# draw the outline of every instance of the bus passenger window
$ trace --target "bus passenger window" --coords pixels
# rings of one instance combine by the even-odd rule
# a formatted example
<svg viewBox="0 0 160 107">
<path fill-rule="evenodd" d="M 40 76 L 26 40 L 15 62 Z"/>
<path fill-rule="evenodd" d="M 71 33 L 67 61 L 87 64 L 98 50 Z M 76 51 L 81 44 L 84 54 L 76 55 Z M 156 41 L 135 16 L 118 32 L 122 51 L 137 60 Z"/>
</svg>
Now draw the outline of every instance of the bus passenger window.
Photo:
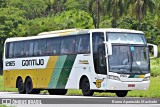
<svg viewBox="0 0 160 107">
<path fill-rule="evenodd" d="M 75 38 L 71 37 L 66 37 L 68 38 L 64 38 L 61 42 L 61 54 L 73 54 L 75 49 Z"/>
<path fill-rule="evenodd" d="M 81 36 L 77 36 L 76 41 L 76 52 L 79 53 L 89 53 L 90 51 L 90 42 L 89 35 L 83 35 Z"/>
<path fill-rule="evenodd" d="M 46 40 L 38 40 L 35 42 L 34 49 L 34 55 L 35 55 L 38 56 L 36 55 L 41 56 L 46 55 Z"/>
<path fill-rule="evenodd" d="M 34 45 L 33 41 L 28 41 L 24 42 L 24 55 L 25 57 L 30 56 L 34 55 L 33 54 L 33 43 Z"/>
<path fill-rule="evenodd" d="M 17 42 L 15 43 L 14 52 L 14 56 L 15 58 L 19 57 L 23 57 L 24 53 L 23 49 L 24 47 L 23 46 L 23 42 Z"/>
<path fill-rule="evenodd" d="M 14 43 L 9 43 L 9 58 L 13 58 L 14 56 Z"/>
<path fill-rule="evenodd" d="M 46 54 L 49 55 L 58 55 L 60 51 L 59 52 L 60 48 L 60 39 L 58 38 L 50 38 L 52 39 L 48 39 L 47 42 L 47 50 Z"/>
</svg>

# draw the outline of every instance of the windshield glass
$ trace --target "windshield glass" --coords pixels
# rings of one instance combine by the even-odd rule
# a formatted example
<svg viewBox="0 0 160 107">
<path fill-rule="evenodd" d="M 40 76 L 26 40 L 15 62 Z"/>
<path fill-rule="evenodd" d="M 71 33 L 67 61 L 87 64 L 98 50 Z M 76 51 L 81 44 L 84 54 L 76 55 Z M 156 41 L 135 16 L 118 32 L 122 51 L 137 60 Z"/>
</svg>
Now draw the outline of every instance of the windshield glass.
<svg viewBox="0 0 160 107">
<path fill-rule="evenodd" d="M 125 73 L 149 73 L 149 68 L 148 49 L 144 46 L 127 46 L 113 45 L 112 48 L 112 55 L 109 56 L 109 66 L 110 72 Z"/>
<path fill-rule="evenodd" d="M 132 44 L 146 44 L 146 42 L 143 34 L 139 34 L 129 33 L 107 33 L 108 41 L 109 42 L 113 43 L 117 43 Z"/>
</svg>

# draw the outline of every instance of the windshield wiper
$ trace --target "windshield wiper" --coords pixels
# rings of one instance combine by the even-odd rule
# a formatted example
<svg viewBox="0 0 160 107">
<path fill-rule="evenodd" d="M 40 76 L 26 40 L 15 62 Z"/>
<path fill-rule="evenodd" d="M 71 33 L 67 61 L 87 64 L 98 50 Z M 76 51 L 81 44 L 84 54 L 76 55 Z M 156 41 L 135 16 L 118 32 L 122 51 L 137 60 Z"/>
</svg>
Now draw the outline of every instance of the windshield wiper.
<svg viewBox="0 0 160 107">
<path fill-rule="evenodd" d="M 140 72 L 143 73 L 136 61 L 136 60 L 133 59 L 132 62 L 133 63 L 134 61 L 137 66 Z"/>
</svg>

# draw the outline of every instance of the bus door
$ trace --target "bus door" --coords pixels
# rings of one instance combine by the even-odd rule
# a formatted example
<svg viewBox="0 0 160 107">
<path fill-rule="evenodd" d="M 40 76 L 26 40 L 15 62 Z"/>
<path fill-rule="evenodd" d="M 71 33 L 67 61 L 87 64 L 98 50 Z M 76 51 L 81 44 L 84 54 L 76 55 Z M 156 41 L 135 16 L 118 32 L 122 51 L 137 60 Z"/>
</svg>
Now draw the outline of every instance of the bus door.
<svg viewBox="0 0 160 107">
<path fill-rule="evenodd" d="M 98 47 L 98 64 L 97 68 L 98 72 L 97 76 L 98 78 L 96 81 L 96 87 L 100 89 L 106 89 L 106 84 L 107 72 L 106 57 L 104 56 L 106 56 L 105 52 L 105 48 L 104 44 L 100 45 Z"/>
</svg>

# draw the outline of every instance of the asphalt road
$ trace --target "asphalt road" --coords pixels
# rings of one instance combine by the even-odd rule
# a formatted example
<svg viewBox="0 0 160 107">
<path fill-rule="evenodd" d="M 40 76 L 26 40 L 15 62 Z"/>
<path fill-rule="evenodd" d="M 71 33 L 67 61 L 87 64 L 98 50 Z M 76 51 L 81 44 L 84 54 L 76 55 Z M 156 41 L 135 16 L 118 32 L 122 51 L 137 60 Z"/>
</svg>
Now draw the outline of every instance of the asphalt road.
<svg viewBox="0 0 160 107">
<path fill-rule="evenodd" d="M 47 104 L 47 107 L 49 106 L 49 104 L 59 105 L 60 104 L 71 104 L 72 106 L 68 106 L 71 107 L 75 107 L 74 105 L 81 104 L 79 105 L 89 104 L 94 105 L 91 107 L 93 107 L 98 104 L 105 105 L 103 106 L 106 107 L 105 104 L 110 104 L 111 106 L 116 105 L 119 107 L 124 107 L 125 104 L 126 105 L 130 105 L 128 104 L 132 105 L 128 107 L 134 107 L 136 103 L 137 107 L 142 107 L 140 106 L 145 105 L 145 107 L 158 107 L 160 103 L 160 99 L 149 99 L 145 98 L 127 97 L 123 98 L 113 97 L 97 97 L 93 96 L 89 97 L 83 96 L 76 96 L 58 95 L 48 95 L 40 94 L 36 95 L 32 94 L 20 94 L 16 92 L 0 92 L 0 104 L 11 105 L 15 105 L 19 107 L 24 106 L 22 107 L 27 106 L 31 104 L 33 106 L 35 106 L 34 104 L 38 105 L 39 106 L 43 106 Z M 79 107 L 79 106 L 75 106 L 77 107 Z M 121 106 L 122 104 L 123 106 Z M 102 105 L 101 107 L 103 107 Z"/>
</svg>

